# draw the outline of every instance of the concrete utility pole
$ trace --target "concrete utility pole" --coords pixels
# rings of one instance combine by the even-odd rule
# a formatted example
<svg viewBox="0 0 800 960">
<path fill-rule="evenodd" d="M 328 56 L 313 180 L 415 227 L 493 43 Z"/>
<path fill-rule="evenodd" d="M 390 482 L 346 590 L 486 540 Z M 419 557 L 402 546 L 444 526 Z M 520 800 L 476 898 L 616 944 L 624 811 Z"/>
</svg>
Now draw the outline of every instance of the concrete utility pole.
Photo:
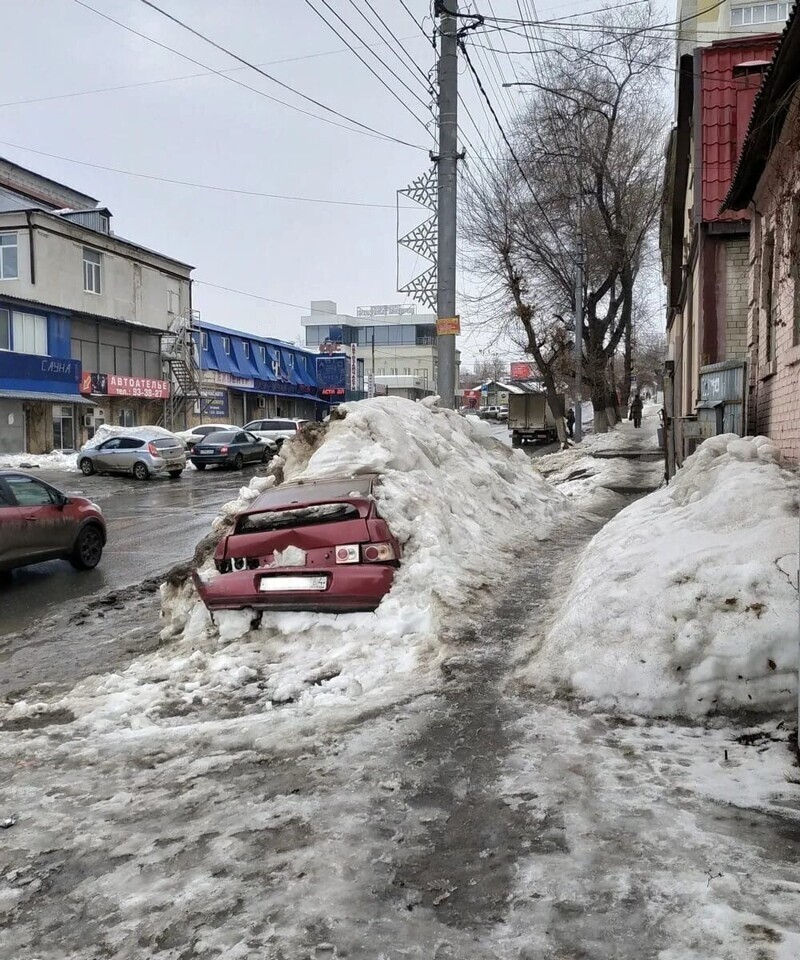
<svg viewBox="0 0 800 960">
<path fill-rule="evenodd" d="M 456 310 L 456 250 L 458 145 L 457 140 L 457 20 L 458 0 L 436 0 L 435 11 L 439 19 L 440 51 L 438 66 L 439 106 L 438 129 L 438 243 L 437 276 L 438 282 L 437 305 L 437 344 L 438 370 L 437 389 L 444 407 L 454 408 L 456 387 L 455 332 L 439 332 L 449 326 L 441 321 L 453 320 L 449 329 L 454 329 Z"/>
</svg>

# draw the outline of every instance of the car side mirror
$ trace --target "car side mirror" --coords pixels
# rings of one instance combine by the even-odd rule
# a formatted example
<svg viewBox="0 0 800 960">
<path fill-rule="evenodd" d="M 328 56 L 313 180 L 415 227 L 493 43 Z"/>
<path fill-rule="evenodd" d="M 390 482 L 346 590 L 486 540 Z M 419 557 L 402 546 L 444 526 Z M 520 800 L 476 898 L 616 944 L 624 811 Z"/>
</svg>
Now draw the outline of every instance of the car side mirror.
<svg viewBox="0 0 800 960">
<path fill-rule="evenodd" d="M 59 508 L 62 509 L 67 505 L 71 503 L 70 497 L 62 495 L 58 503 Z"/>
</svg>

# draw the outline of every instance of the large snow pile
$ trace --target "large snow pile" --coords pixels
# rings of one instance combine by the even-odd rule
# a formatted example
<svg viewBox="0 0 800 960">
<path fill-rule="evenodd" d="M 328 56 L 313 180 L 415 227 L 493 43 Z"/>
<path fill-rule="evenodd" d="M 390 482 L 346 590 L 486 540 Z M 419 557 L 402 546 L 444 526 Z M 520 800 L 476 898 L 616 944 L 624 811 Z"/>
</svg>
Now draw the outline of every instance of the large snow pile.
<svg viewBox="0 0 800 960">
<path fill-rule="evenodd" d="M 324 706 L 338 712 L 368 710 L 436 682 L 438 661 L 446 650 L 446 641 L 514 570 L 516 552 L 549 535 L 568 502 L 533 470 L 526 456 L 495 441 L 482 421 L 472 422 L 450 411 L 397 398 L 379 398 L 344 406 L 345 417 L 308 429 L 288 443 L 270 466 L 271 475 L 254 477 L 212 524 L 218 536 L 231 516 L 283 476 L 284 480 L 368 472 L 379 472 L 378 509 L 404 547 L 403 559 L 391 591 L 376 612 L 341 615 L 295 612 L 268 612 L 255 627 L 252 610 L 216 612 L 213 624 L 191 581 L 176 575 L 162 587 L 163 647 L 133 662 L 124 672 L 86 679 L 62 705 L 94 734 L 129 728 L 154 735 L 204 722 L 246 714 L 250 732 L 262 723 L 275 730 Z M 214 569 L 207 557 L 200 569 Z"/>
<path fill-rule="evenodd" d="M 798 546 L 798 477 L 780 468 L 778 450 L 764 437 L 746 439 L 727 434 L 706 441 L 678 473 L 671 485 L 632 504 L 606 525 L 588 546 L 569 592 L 553 626 L 525 671 L 532 685 L 549 685 L 608 706 L 646 714 L 698 715 L 734 709 L 773 710 L 788 708 L 795 702 L 798 646 L 796 571 Z"/>
</svg>

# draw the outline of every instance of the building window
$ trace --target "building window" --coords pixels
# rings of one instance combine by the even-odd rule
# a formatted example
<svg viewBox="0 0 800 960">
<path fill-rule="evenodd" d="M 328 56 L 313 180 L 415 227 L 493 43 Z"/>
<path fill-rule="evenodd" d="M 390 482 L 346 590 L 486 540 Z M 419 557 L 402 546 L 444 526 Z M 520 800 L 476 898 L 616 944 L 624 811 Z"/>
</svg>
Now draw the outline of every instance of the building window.
<svg viewBox="0 0 800 960">
<path fill-rule="evenodd" d="M 101 254 L 94 250 L 84 247 L 83 254 L 84 286 L 84 291 L 96 294 L 101 294 Z"/>
<path fill-rule="evenodd" d="M 53 407 L 53 448 L 59 450 L 74 450 L 75 440 L 74 408 L 69 405 L 65 406 L 57 405 Z"/>
<path fill-rule="evenodd" d="M 119 410 L 118 419 L 118 425 L 127 428 L 135 426 L 135 411 L 131 408 L 123 408 Z"/>
<path fill-rule="evenodd" d="M 208 335 L 206 331 L 202 331 L 200 336 L 201 340 L 201 347 L 202 351 L 208 351 Z"/>
<path fill-rule="evenodd" d="M 731 26 L 740 26 L 785 21 L 788 14 L 788 3 L 783 2 L 779 3 L 753 4 L 742 6 L 731 7 Z"/>
<path fill-rule="evenodd" d="M 221 339 L 222 343 L 223 351 L 226 355 L 230 355 L 231 351 L 231 347 L 230 338 L 224 335 Z"/>
<path fill-rule="evenodd" d="M 13 279 L 18 279 L 18 258 L 17 233 L 5 233 L 0 235 L 0 280 Z"/>
<path fill-rule="evenodd" d="M 776 357 L 776 335 L 774 309 L 775 308 L 773 279 L 774 269 L 774 251 L 775 241 L 774 232 L 770 232 L 767 238 L 764 249 L 761 284 L 762 290 L 762 312 L 765 324 L 765 357 L 766 363 L 771 364 Z"/>
<path fill-rule="evenodd" d="M 287 354 L 286 356 L 287 362 L 287 366 L 289 369 L 293 369 L 295 365 L 295 359 L 293 354 Z"/>
<path fill-rule="evenodd" d="M 411 368 L 403 368 L 403 375 L 410 376 L 411 374 Z"/>
<path fill-rule="evenodd" d="M 11 312 L 6 309 L 0 309 L 0 350 L 11 351 Z"/>
<path fill-rule="evenodd" d="M 266 362 L 266 347 L 263 345 L 259 345 L 258 348 L 259 353 L 261 362 L 264 363 Z"/>
<path fill-rule="evenodd" d="M 243 341 L 243 350 L 245 358 L 249 359 L 250 355 L 250 345 L 248 341 Z"/>
<path fill-rule="evenodd" d="M 11 348 L 14 352 L 28 354 L 46 356 L 48 352 L 47 347 L 47 319 L 42 316 L 13 312 L 12 317 L 12 331 Z"/>
</svg>

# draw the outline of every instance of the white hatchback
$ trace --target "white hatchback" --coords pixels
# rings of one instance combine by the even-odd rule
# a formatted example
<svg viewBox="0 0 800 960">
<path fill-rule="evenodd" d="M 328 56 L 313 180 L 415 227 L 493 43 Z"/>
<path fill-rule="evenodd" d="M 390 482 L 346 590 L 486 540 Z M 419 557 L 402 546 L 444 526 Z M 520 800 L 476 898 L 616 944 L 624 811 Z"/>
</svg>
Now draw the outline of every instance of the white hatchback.
<svg viewBox="0 0 800 960">
<path fill-rule="evenodd" d="M 275 441 L 280 449 L 284 440 L 292 438 L 308 421 L 285 418 L 271 418 L 269 419 L 261 419 L 252 421 L 245 425 L 244 429 L 253 433 L 260 438 Z"/>
<path fill-rule="evenodd" d="M 211 433 L 222 431 L 237 431 L 242 428 L 234 425 L 216 423 L 218 424 L 201 424 L 184 431 L 180 431 L 175 434 L 184 444 L 190 452 L 197 442 L 202 440 Z"/>
</svg>

